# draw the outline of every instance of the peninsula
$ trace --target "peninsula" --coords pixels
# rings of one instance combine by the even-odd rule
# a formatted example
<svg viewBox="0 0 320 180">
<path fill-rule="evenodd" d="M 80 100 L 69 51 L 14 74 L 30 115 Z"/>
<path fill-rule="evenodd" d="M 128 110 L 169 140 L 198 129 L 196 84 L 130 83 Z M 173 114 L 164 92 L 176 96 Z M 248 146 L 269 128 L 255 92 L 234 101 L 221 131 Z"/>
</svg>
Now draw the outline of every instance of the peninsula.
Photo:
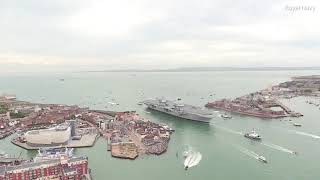
<svg viewBox="0 0 320 180">
<path fill-rule="evenodd" d="M 225 99 L 219 100 L 212 102 L 207 103 L 205 107 L 211 108 L 218 109 L 230 112 L 237 113 L 245 115 L 258 117 L 263 118 L 273 118 L 294 117 L 298 117 L 303 116 L 301 113 L 295 112 L 280 102 L 279 99 L 284 98 L 290 98 L 302 96 L 320 97 L 320 75 L 313 75 L 311 76 L 305 76 L 293 77 L 291 81 L 284 82 L 266 89 L 261 90 L 256 92 L 233 99 Z"/>
<path fill-rule="evenodd" d="M 163 153 L 167 150 L 170 137 L 173 130 L 166 125 L 155 123 L 138 115 L 135 111 L 123 112 L 116 112 L 97 110 L 91 110 L 88 108 L 81 108 L 75 105 L 47 104 L 32 103 L 18 100 L 13 96 L 0 96 L 0 139 L 5 138 L 15 133 L 17 134 L 11 142 L 16 145 L 26 149 L 38 149 L 41 147 L 69 147 L 76 148 L 93 146 L 97 138 L 102 135 L 107 141 L 107 145 L 106 150 L 110 150 L 113 157 L 131 159 L 135 159 L 138 155 L 145 154 L 154 154 L 159 155 Z"/>
</svg>

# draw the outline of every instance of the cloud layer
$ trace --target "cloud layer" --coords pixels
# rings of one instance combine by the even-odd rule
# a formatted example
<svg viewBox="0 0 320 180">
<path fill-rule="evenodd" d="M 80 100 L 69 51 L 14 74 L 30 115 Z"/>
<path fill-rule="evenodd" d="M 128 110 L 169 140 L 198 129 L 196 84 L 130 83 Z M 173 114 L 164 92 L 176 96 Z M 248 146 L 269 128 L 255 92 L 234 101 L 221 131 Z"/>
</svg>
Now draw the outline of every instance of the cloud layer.
<svg viewBox="0 0 320 180">
<path fill-rule="evenodd" d="M 33 0 L 26 1 L 10 0 L 1 0 L 0 7 L 0 70 L 20 71 L 28 69 L 33 70 L 59 69 L 63 68 L 72 69 L 112 69 L 139 68 L 143 69 L 170 68 L 186 66 L 320 66 L 320 3 L 315 0 L 286 1 L 266 0 L 259 1 L 249 0 L 236 1 L 226 0 L 166 0 L 158 1 L 138 0 L 134 1 L 126 0 L 110 1 L 94 0 L 90 1 L 78 0 L 57 0 L 53 1 Z M 313 11 L 303 8 L 293 8 L 303 6 L 313 7 Z"/>
</svg>

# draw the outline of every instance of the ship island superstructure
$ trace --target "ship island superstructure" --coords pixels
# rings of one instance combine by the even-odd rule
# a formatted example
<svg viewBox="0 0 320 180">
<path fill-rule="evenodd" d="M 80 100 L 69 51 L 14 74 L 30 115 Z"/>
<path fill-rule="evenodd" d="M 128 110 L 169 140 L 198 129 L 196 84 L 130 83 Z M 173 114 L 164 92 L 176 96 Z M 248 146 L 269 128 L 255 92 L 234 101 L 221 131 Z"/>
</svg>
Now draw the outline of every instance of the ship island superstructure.
<svg viewBox="0 0 320 180">
<path fill-rule="evenodd" d="M 143 102 L 148 108 L 168 114 L 177 117 L 189 120 L 204 122 L 209 123 L 211 118 L 212 118 L 212 113 L 209 111 L 195 106 L 179 103 L 161 98 L 159 99 L 152 99 L 146 100 Z"/>
</svg>

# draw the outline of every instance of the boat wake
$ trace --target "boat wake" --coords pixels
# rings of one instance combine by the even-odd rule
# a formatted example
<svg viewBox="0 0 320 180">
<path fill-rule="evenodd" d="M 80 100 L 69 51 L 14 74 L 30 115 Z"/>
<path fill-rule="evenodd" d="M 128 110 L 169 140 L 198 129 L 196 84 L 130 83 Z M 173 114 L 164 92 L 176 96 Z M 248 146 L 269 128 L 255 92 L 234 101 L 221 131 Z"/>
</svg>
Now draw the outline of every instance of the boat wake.
<svg viewBox="0 0 320 180">
<path fill-rule="evenodd" d="M 282 128 L 278 128 L 274 127 L 276 129 L 284 130 L 288 132 L 293 133 L 304 136 L 310 137 L 316 139 L 320 139 L 320 136 L 313 134 L 305 132 L 300 131 L 290 130 Z"/>
<path fill-rule="evenodd" d="M 293 131 L 294 133 L 305 136 L 311 137 L 316 139 L 320 139 L 320 136 L 308 133 L 300 131 Z"/>
<path fill-rule="evenodd" d="M 262 143 L 261 144 L 273 149 L 288 153 L 293 154 L 297 154 L 297 152 L 293 151 L 278 145 L 270 143 L 264 143 L 266 142 Z"/>
<path fill-rule="evenodd" d="M 239 135 L 243 135 L 243 133 L 236 131 L 233 130 L 228 128 L 222 127 L 214 124 L 212 125 L 219 129 L 223 130 L 227 132 Z"/>
<path fill-rule="evenodd" d="M 259 155 L 258 154 L 254 152 L 239 146 L 236 146 L 237 149 L 243 153 L 255 159 L 258 159 L 259 157 Z"/>
<path fill-rule="evenodd" d="M 199 164 L 202 158 L 202 154 L 200 152 L 196 152 L 190 151 L 187 153 L 187 156 L 184 162 L 185 169 L 186 167 L 187 169 L 195 166 Z"/>
</svg>

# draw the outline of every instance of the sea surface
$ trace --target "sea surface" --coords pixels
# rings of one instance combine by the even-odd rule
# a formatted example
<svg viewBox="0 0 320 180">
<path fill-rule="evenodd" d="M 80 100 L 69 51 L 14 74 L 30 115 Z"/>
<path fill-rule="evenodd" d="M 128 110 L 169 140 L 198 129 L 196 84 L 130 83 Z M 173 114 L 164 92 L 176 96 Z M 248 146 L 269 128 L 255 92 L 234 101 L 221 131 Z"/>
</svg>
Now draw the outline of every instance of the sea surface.
<svg viewBox="0 0 320 180">
<path fill-rule="evenodd" d="M 142 156 L 133 161 L 113 158 L 106 149 L 106 142 L 100 138 L 92 148 L 76 149 L 76 155 L 87 155 L 94 179 L 99 180 L 139 180 L 144 179 L 161 180 L 165 179 L 180 180 L 272 180 L 315 180 L 320 179 L 319 163 L 320 159 L 320 111 L 318 107 L 305 103 L 309 98 L 301 97 L 282 101 L 294 110 L 305 114 L 300 118 L 288 118 L 273 120 L 269 120 L 243 116 L 232 114 L 233 119 L 223 120 L 218 116 L 223 112 L 214 112 L 215 116 L 209 124 L 198 123 L 177 118 L 153 111 L 146 110 L 144 106 L 137 105 L 138 102 L 148 98 L 161 97 L 172 99 L 181 98 L 185 103 L 203 106 L 209 101 L 224 98 L 232 98 L 262 89 L 290 79 L 290 76 L 319 74 L 319 71 L 302 71 L 228 71 L 206 72 L 104 72 L 89 73 L 85 72 L 61 73 L 38 73 L 0 74 L 0 93 L 7 93 L 16 94 L 19 100 L 23 100 L 42 103 L 75 104 L 81 106 L 88 106 L 92 109 L 101 109 L 122 111 L 127 110 L 135 110 L 140 114 L 156 122 L 167 124 L 176 130 L 171 137 L 168 151 L 160 156 Z M 184 170 L 182 152 L 186 147 L 190 147 L 194 150 L 201 153 L 202 159 L 198 165 L 193 167 L 188 170 Z M 0 150 L 16 156 L 20 154 L 24 157 L 31 158 L 35 155 L 37 151 L 27 151 L 9 143 L 12 136 L 0 141 Z M 262 142 L 254 142 L 243 137 L 242 133 L 250 131 L 254 128 L 263 138 Z M 267 165 L 258 161 L 255 154 L 262 155 L 268 159 Z M 289 119 L 302 124 L 302 127 L 294 127 Z M 299 152 L 294 156 L 293 151 Z M 313 100 L 319 102 L 319 98 Z M 112 105 L 116 102 L 120 105 Z"/>
</svg>

